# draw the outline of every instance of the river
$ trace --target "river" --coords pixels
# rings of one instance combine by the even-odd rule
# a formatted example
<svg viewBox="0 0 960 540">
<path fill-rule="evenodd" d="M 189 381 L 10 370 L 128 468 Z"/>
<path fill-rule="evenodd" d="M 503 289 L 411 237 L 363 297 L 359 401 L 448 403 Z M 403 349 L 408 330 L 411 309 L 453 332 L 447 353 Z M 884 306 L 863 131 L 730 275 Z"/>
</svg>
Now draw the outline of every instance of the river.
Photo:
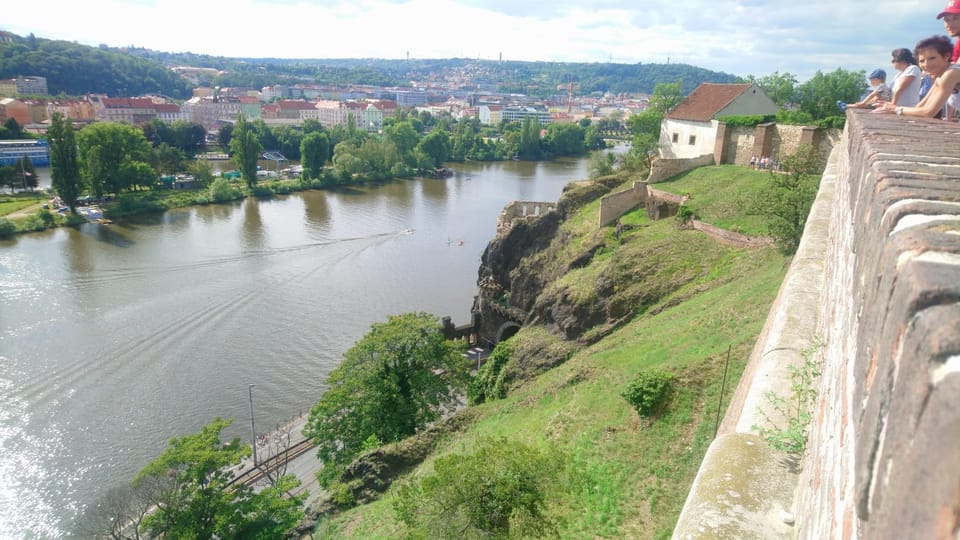
<svg viewBox="0 0 960 540">
<path fill-rule="evenodd" d="M 451 316 L 457 325 L 468 321 L 481 253 L 495 233 L 497 215 L 512 200 L 556 201 L 566 183 L 587 177 L 587 159 L 532 163 L 518 162 L 455 165 L 456 175 L 447 179 L 420 179 L 331 191 L 310 191 L 272 199 L 183 209 L 108 225 L 87 225 L 20 236 L 0 243 L 0 538 L 56 538 L 70 535 L 75 519 L 110 487 L 129 482 L 139 469 L 162 451 L 170 437 L 193 433 L 216 416 L 235 419 L 224 437 L 250 439 L 248 385 L 252 384 L 257 431 L 264 431 L 309 409 L 323 391 L 325 377 L 352 344 L 386 316 L 415 310 Z"/>
</svg>

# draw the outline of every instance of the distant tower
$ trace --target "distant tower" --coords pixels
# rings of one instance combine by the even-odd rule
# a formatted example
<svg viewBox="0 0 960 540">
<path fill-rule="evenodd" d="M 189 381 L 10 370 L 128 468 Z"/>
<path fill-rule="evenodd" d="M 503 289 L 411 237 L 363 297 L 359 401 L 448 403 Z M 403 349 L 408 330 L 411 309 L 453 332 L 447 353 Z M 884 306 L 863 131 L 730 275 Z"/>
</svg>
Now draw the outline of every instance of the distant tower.
<svg viewBox="0 0 960 540">
<path fill-rule="evenodd" d="M 499 62 L 501 65 L 503 61 L 502 58 L 502 52 L 500 52 L 499 55 Z"/>
<path fill-rule="evenodd" d="M 406 54 L 406 60 L 410 61 L 409 60 L 409 51 L 407 51 Z"/>
</svg>

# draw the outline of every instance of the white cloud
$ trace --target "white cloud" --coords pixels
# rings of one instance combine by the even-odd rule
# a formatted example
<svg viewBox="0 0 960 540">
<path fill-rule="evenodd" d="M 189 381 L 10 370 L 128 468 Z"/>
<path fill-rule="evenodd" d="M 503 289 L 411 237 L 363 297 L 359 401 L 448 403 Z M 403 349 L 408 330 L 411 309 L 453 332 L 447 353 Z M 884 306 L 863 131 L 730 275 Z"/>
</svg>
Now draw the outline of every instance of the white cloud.
<svg viewBox="0 0 960 540">
<path fill-rule="evenodd" d="M 43 12 L 26 20 L 4 21 L 2 28 L 18 34 L 115 46 L 132 45 L 167 51 L 250 57 L 329 58 L 358 57 L 401 58 L 407 56 L 423 58 L 475 57 L 529 60 L 595 62 L 682 62 L 739 75 L 764 75 L 775 71 L 795 73 L 802 82 L 818 70 L 866 70 L 889 65 L 889 51 L 899 47 L 911 48 L 918 39 L 944 31 L 936 17 L 937 7 L 918 0 L 859 2 L 814 0 L 789 4 L 758 0 L 628 2 L 616 0 L 597 0 L 587 5 L 567 0 L 490 1 L 470 0 L 439 2 L 432 0 L 233 0 L 229 2 L 94 0 L 83 2 L 56 0 L 46 3 Z"/>
</svg>

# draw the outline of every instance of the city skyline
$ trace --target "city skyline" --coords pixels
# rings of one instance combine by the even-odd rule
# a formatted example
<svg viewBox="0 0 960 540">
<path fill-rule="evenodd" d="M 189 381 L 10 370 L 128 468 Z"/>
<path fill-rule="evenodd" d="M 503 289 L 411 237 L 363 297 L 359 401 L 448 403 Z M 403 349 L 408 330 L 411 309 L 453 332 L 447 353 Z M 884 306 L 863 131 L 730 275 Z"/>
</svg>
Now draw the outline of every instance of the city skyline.
<svg viewBox="0 0 960 540">
<path fill-rule="evenodd" d="M 354 1 L 240 0 L 227 4 L 145 0 L 134 1 L 98 0 L 80 3 L 57 0 L 45 5 L 43 15 L 4 22 L 0 29 L 20 35 L 71 41 L 87 45 L 134 46 L 168 52 L 183 52 L 245 58 L 469 58 L 559 62 L 684 63 L 741 76 L 790 72 L 802 83 L 819 71 L 886 69 L 891 76 L 890 50 L 901 47 L 911 48 L 921 38 L 945 33 L 936 16 L 942 7 L 942 1 L 883 1 L 864 3 L 813 2 L 789 4 L 758 0 L 671 3 L 660 0 L 642 3 L 613 0 L 597 0 L 588 9 L 567 0 L 518 2 L 469 0 L 439 3 L 428 0 L 366 0 Z"/>
</svg>

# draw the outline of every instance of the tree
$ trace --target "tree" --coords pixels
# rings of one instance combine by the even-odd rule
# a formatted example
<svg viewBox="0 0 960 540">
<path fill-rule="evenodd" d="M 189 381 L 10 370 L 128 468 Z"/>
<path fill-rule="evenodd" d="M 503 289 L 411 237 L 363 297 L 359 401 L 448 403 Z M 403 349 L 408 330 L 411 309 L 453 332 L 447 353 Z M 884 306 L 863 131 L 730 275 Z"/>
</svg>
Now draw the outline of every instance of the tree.
<svg viewBox="0 0 960 540">
<path fill-rule="evenodd" d="M 304 171 L 304 176 L 309 179 L 319 178 L 321 172 L 329 154 L 329 140 L 325 132 L 311 132 L 302 139 L 300 151 L 302 163 Z"/>
<path fill-rule="evenodd" d="M 403 121 L 384 128 L 384 135 L 397 149 L 399 153 L 400 159 L 409 165 L 413 165 L 412 156 L 413 151 L 419 142 L 420 138 L 411 121 Z"/>
<path fill-rule="evenodd" d="M 648 109 L 664 115 L 681 102 L 684 98 L 682 87 L 682 81 L 678 81 L 673 83 L 658 83 L 648 101 Z"/>
<path fill-rule="evenodd" d="M 550 123 L 546 129 L 546 135 L 544 139 L 544 145 L 548 153 L 554 156 L 578 156 L 584 154 L 586 149 L 584 142 L 585 129 L 578 124 L 572 123 Z"/>
<path fill-rule="evenodd" d="M 764 192 L 760 207 L 761 213 L 767 217 L 768 230 L 782 250 L 787 253 L 795 252 L 802 236 L 806 220 L 815 197 L 823 167 L 822 161 L 811 145 L 804 144 L 793 154 L 785 158 L 781 164 L 783 173 L 771 172 L 771 183 Z"/>
<path fill-rule="evenodd" d="M 28 156 L 23 156 L 14 165 L 16 175 L 17 175 L 19 184 L 28 189 L 33 190 L 37 188 L 39 184 L 38 178 L 36 171 L 32 162 Z"/>
<path fill-rule="evenodd" d="M 393 502 L 395 514 L 411 531 L 413 537 L 436 538 L 540 538 L 557 536 L 556 524 L 545 514 L 547 497 L 558 485 L 564 462 L 558 454 L 506 439 L 481 439 L 472 453 L 448 455 L 435 460 L 432 474 L 402 483 Z"/>
<path fill-rule="evenodd" d="M 753 77 L 752 75 L 747 78 L 748 81 L 756 83 L 765 93 L 778 107 L 782 108 L 795 102 L 797 95 L 797 81 L 795 76 L 788 72 L 781 74 L 778 71 L 771 74 L 757 78 Z"/>
<path fill-rule="evenodd" d="M 542 153 L 540 135 L 540 124 L 538 118 L 531 116 L 526 116 L 523 120 L 520 134 L 518 155 L 521 159 L 532 160 L 536 160 L 542 158 Z"/>
<path fill-rule="evenodd" d="M 230 469 L 251 453 L 251 448 L 236 438 L 225 444 L 220 441 L 220 432 L 232 422 L 217 418 L 196 433 L 171 440 L 166 450 L 139 472 L 133 483 L 134 488 L 151 483 L 162 486 L 153 496 L 153 509 L 142 521 L 144 528 L 154 537 L 177 538 L 281 538 L 295 526 L 302 517 L 301 506 L 305 495 L 293 496 L 288 494 L 300 484 L 294 476 L 283 476 L 273 485 L 256 492 L 248 486 L 230 483 L 234 476 Z"/>
<path fill-rule="evenodd" d="M 440 416 L 442 408 L 451 405 L 465 381 L 459 353 L 444 338 L 436 317 L 425 313 L 408 313 L 389 317 L 386 322 L 374 324 L 366 335 L 345 353 L 343 363 L 329 374 L 327 381 L 329 388 L 310 412 L 304 431 L 317 444 L 318 456 L 324 463 L 326 481 L 333 478 L 337 470 L 360 452 L 365 441 L 373 436 L 383 442 L 400 441 Z"/>
<path fill-rule="evenodd" d="M 420 141 L 418 149 L 431 159 L 431 167 L 435 168 L 439 167 L 450 158 L 451 150 L 451 139 L 446 131 L 439 129 L 434 129 Z"/>
<path fill-rule="evenodd" d="M 850 102 L 855 102 L 859 100 L 866 87 L 864 80 L 865 75 L 863 71 L 854 72 L 838 69 L 833 72 L 825 74 L 819 71 L 810 79 L 798 87 L 798 97 L 800 109 L 812 115 L 815 120 L 842 115 L 836 105 L 837 101 Z"/>
<path fill-rule="evenodd" d="M 86 127 L 78 133 L 78 138 L 81 172 L 91 190 L 100 198 L 106 192 L 119 194 L 123 189 L 130 187 L 128 181 L 132 178 L 123 176 L 124 166 L 135 161 L 147 162 L 150 158 L 151 147 L 140 129 L 130 125 L 111 122 L 99 122 Z"/>
<path fill-rule="evenodd" d="M 255 187 L 257 180 L 257 162 L 264 148 L 258 139 L 256 134 L 251 126 L 241 114 L 238 118 L 232 134 L 230 146 L 233 155 L 232 159 L 241 173 L 249 188 Z"/>
</svg>

